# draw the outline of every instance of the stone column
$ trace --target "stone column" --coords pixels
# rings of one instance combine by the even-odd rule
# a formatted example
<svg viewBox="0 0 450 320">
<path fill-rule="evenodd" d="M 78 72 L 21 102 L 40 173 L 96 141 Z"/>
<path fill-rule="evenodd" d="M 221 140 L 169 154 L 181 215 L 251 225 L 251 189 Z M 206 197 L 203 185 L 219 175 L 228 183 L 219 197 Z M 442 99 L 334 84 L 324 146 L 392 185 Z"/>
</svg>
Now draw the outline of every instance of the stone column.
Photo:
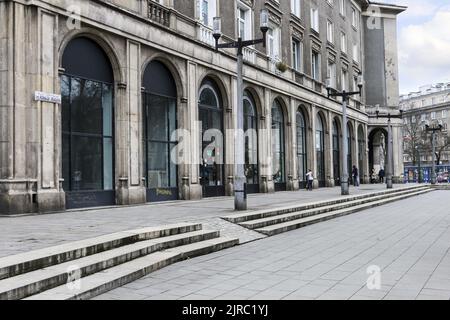
<svg viewBox="0 0 450 320">
<path fill-rule="evenodd" d="M 393 161 L 393 183 L 398 184 L 404 183 L 403 174 L 404 176 L 403 150 L 403 144 L 402 146 L 403 136 L 402 123 L 398 119 L 393 122 Z"/>
<path fill-rule="evenodd" d="M 288 110 L 288 124 L 286 127 L 287 130 L 286 135 L 287 151 L 286 156 L 287 164 L 287 191 L 294 191 L 299 189 L 299 183 L 297 169 L 297 163 L 296 150 L 297 146 L 296 137 L 296 100 L 293 98 L 291 98 Z"/>
<path fill-rule="evenodd" d="M 333 129 L 332 131 L 333 120 L 332 113 L 328 111 L 327 112 L 327 119 L 326 134 L 327 134 L 325 138 L 325 151 L 326 173 L 326 181 L 327 187 L 333 187 L 335 186 L 334 181 L 334 174 L 333 169 L 334 171 L 333 160 L 333 134 L 332 136 Z"/>
<path fill-rule="evenodd" d="M 260 160 L 261 164 L 260 187 L 260 193 L 273 193 L 275 190 L 275 188 L 272 176 L 272 127 L 271 120 L 272 122 L 271 111 L 271 90 L 267 88 L 264 88 L 264 99 L 262 103 L 263 114 L 260 121 L 263 125 L 264 130 L 260 130 Z"/>
<path fill-rule="evenodd" d="M 189 147 L 186 151 L 187 165 L 189 168 L 189 176 L 184 177 L 185 182 L 189 187 L 189 189 L 186 188 L 183 199 L 188 200 L 197 200 L 202 198 L 202 189 L 199 170 L 201 146 L 200 136 L 201 128 L 199 127 L 198 116 L 198 92 L 199 88 L 197 88 L 197 65 L 192 62 L 187 62 L 187 76 L 188 82 L 187 91 L 188 95 L 187 110 L 187 125 L 186 129 L 190 132 L 190 143 Z"/>
<path fill-rule="evenodd" d="M 224 138 L 225 156 L 224 160 L 225 166 L 225 192 L 226 196 L 234 196 L 234 179 L 235 145 L 235 134 L 234 129 L 237 128 L 238 104 L 237 79 L 236 77 L 231 77 L 231 105 L 224 105 Z"/>
<path fill-rule="evenodd" d="M 312 163 L 310 166 L 315 178 L 313 184 L 314 189 L 319 187 L 318 174 L 317 160 L 316 145 L 316 120 L 318 116 L 317 112 L 317 108 L 313 105 L 311 109 L 311 126 L 312 130 L 311 137 L 312 155 L 311 160 L 312 158 Z"/>
<path fill-rule="evenodd" d="M 364 146 L 363 153 L 364 151 L 363 161 L 364 179 L 363 183 L 365 184 L 369 184 L 370 182 L 371 168 L 369 168 L 369 148 L 368 133 L 368 129 L 367 125 L 363 125 L 364 134 L 364 138 L 363 136 L 364 142 Z"/>
<path fill-rule="evenodd" d="M 146 192 L 143 183 L 143 162 L 142 136 L 143 132 L 142 117 L 141 84 L 141 77 L 140 44 L 131 41 L 127 41 L 127 57 L 126 66 L 127 84 L 119 84 L 117 97 L 118 101 L 117 110 L 118 108 L 117 116 L 118 130 L 116 133 L 116 144 L 118 148 L 116 168 L 118 172 L 118 181 L 116 193 L 116 198 L 117 204 L 124 205 L 138 204 L 146 202 Z"/>
<path fill-rule="evenodd" d="M 41 91 L 52 94 L 59 94 L 60 90 L 58 71 L 58 46 L 55 35 L 58 31 L 56 15 L 42 11 L 35 7 L 25 6 L 16 2 L 4 2 L 0 3 L 0 75 L 0 214 L 13 214 L 65 210 L 65 196 L 60 184 L 60 135 L 60 108 L 58 104 L 34 100 L 34 91 Z"/>
</svg>

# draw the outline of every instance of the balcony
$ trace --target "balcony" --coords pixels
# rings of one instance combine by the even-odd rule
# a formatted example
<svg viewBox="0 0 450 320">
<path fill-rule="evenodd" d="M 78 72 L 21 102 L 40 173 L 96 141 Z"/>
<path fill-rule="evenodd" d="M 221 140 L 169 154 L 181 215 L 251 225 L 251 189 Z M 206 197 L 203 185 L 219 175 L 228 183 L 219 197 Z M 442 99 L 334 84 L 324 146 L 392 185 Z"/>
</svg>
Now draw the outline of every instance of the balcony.
<svg viewBox="0 0 450 320">
<path fill-rule="evenodd" d="M 243 54 L 244 60 L 250 63 L 255 64 L 256 62 L 256 50 L 250 47 L 245 47 L 243 50 Z"/>
<path fill-rule="evenodd" d="M 201 24 L 200 24 L 198 28 L 198 39 L 202 42 L 207 44 L 213 47 L 215 47 L 215 40 L 213 36 L 213 30 L 210 28 Z"/>
<path fill-rule="evenodd" d="M 148 17 L 150 20 L 170 28 L 170 17 L 171 13 L 170 9 L 167 8 L 152 0 L 148 0 Z"/>
</svg>

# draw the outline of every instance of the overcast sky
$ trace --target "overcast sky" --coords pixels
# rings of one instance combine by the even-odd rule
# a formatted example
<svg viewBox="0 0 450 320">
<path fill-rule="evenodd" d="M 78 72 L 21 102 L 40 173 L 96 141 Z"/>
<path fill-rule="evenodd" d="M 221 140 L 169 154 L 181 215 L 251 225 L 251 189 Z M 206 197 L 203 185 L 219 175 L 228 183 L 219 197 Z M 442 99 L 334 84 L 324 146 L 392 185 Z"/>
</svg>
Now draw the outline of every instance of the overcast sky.
<svg viewBox="0 0 450 320">
<path fill-rule="evenodd" d="M 399 16 L 398 30 L 399 52 L 400 88 L 400 93 L 408 93 L 412 91 L 416 91 L 423 85 L 444 82 L 450 82 L 450 0 L 381 0 L 381 2 L 391 3 L 408 6 L 408 10 Z"/>
</svg>

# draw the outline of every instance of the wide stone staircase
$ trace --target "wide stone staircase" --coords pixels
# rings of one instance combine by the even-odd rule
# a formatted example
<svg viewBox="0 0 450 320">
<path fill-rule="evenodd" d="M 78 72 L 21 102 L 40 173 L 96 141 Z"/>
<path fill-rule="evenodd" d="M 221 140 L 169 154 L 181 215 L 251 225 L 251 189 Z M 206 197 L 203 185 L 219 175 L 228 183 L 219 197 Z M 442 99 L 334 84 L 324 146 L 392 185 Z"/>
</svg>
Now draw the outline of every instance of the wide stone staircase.
<svg viewBox="0 0 450 320">
<path fill-rule="evenodd" d="M 224 217 L 221 217 L 225 220 L 256 231 L 269 236 L 275 235 L 324 221 L 347 215 L 364 210 L 393 202 L 420 195 L 433 191 L 429 186 L 413 186 L 411 187 L 405 187 L 379 192 L 344 197 L 331 200 L 299 205 L 290 206 L 282 208 L 253 211 L 249 211 Z"/>
<path fill-rule="evenodd" d="M 29 252 L 7 257 L 0 258 L 0 300 L 26 299 L 33 300 L 60 300 L 89 299 L 142 277 L 152 272 L 179 261 L 193 257 L 210 253 L 234 246 L 240 243 L 238 239 L 221 237 L 219 231 L 208 231 L 202 230 L 202 224 L 177 224 L 168 226 L 145 228 L 137 230 L 125 231 Z"/>
</svg>

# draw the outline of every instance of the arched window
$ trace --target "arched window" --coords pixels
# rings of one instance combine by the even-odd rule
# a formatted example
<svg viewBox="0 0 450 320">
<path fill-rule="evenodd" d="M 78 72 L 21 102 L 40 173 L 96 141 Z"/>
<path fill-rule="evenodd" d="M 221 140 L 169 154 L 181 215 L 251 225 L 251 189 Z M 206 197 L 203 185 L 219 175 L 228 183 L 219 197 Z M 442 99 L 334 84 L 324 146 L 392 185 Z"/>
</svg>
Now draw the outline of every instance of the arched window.
<svg viewBox="0 0 450 320">
<path fill-rule="evenodd" d="M 285 169 L 285 148 L 284 117 L 281 104 L 278 100 L 275 100 L 272 106 L 271 112 L 272 118 L 272 159 L 273 163 L 272 172 L 276 190 L 283 190 L 286 188 Z"/>
<path fill-rule="evenodd" d="M 65 71 L 61 77 L 62 113 L 62 166 L 63 186 L 66 193 L 66 207 L 70 208 L 114 204 L 115 200 L 114 187 L 114 138 L 113 85 L 114 81 L 113 72 L 109 59 L 100 46 L 89 38 L 79 37 L 69 42 L 62 57 L 62 66 Z M 96 194 L 91 196 L 86 193 Z"/>
<path fill-rule="evenodd" d="M 296 114 L 296 124 L 297 146 L 297 162 L 298 178 L 301 188 L 306 188 L 307 155 L 306 132 L 306 123 L 305 118 L 303 112 L 299 109 Z"/>
<path fill-rule="evenodd" d="M 325 187 L 325 155 L 324 150 L 325 152 L 324 144 L 325 140 L 324 123 L 319 113 L 316 118 L 316 152 L 317 168 L 317 172 L 316 176 L 319 182 L 319 187 Z"/>
<path fill-rule="evenodd" d="M 213 197 L 225 195 L 224 163 L 223 119 L 223 110 L 220 92 L 215 82 L 209 79 L 205 79 L 202 84 L 199 94 L 199 120 L 202 124 L 201 136 L 202 142 L 201 156 L 202 162 L 200 166 L 201 181 L 203 189 L 203 197 Z"/>
<path fill-rule="evenodd" d="M 144 91 L 143 96 L 144 148 L 145 158 L 144 164 L 146 175 L 147 201 L 160 201 L 177 199 L 178 195 L 177 184 L 177 167 L 175 163 L 171 161 L 171 150 L 175 147 L 177 142 L 173 140 L 172 134 L 177 128 L 177 94 L 175 82 L 170 72 L 164 64 L 158 61 L 152 61 L 147 67 L 144 73 L 143 82 Z"/>
<path fill-rule="evenodd" d="M 340 185 L 340 177 L 341 173 L 340 160 L 341 155 L 340 152 L 340 136 L 338 120 L 336 118 L 333 122 L 333 147 L 333 168 L 335 184 L 336 186 Z"/>
<path fill-rule="evenodd" d="M 258 137 L 257 133 L 258 127 L 258 120 L 255 102 L 251 94 L 246 90 L 244 93 L 244 121 L 245 143 L 245 173 L 247 180 L 247 190 L 252 193 L 259 191 L 258 183 L 259 185 L 258 162 Z"/>
</svg>

